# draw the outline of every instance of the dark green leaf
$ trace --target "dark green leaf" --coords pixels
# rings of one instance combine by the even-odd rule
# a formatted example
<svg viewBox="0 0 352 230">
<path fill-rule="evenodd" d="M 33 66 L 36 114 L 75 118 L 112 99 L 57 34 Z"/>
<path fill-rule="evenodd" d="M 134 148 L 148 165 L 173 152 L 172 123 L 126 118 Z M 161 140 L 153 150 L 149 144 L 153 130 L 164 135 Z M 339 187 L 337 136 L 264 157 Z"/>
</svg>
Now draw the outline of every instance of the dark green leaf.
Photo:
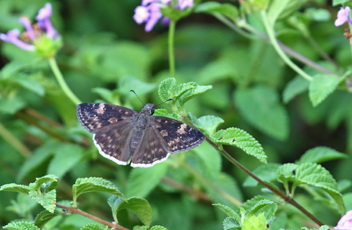
<svg viewBox="0 0 352 230">
<path fill-rule="evenodd" d="M 309 86 L 309 81 L 303 78 L 303 77 L 297 76 L 299 77 L 296 77 L 287 84 L 283 92 L 283 101 L 284 103 L 288 103 L 290 101 L 296 96 L 308 90 Z"/>
<path fill-rule="evenodd" d="M 276 179 L 276 172 L 280 165 L 275 163 L 268 163 L 270 164 L 262 165 L 261 165 L 251 172 L 262 180 L 268 182 L 270 182 Z M 248 187 L 253 187 L 258 185 L 258 182 L 254 179 L 252 177 L 248 176 L 245 181 L 244 180 L 243 186 Z"/>
<path fill-rule="evenodd" d="M 36 216 L 35 221 L 35 225 L 41 229 L 43 228 L 46 223 L 55 217 L 61 214 L 61 213 L 55 211 L 54 213 L 49 212 L 49 211 L 46 210 L 41 212 Z"/>
<path fill-rule="evenodd" d="M 313 106 L 316 106 L 322 102 L 329 95 L 333 92 L 334 92 L 336 88 L 342 79 L 337 77 L 338 76 L 331 75 L 319 74 L 315 76 L 314 75 L 313 79 L 310 84 L 309 89 L 309 96 Z"/>
</svg>

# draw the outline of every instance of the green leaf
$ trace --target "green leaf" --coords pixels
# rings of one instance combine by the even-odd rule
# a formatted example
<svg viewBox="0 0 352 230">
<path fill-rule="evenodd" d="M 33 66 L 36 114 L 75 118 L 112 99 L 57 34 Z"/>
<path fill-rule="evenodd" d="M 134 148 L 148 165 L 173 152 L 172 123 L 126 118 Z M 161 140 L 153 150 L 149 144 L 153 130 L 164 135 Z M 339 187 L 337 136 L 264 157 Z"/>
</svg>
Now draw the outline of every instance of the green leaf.
<svg viewBox="0 0 352 230">
<path fill-rule="evenodd" d="M 23 163 L 21 167 L 17 177 L 17 181 L 22 181 L 25 176 L 30 172 L 36 168 L 45 161 L 56 152 L 56 149 L 59 149 L 62 144 L 61 142 L 55 141 L 47 141 L 33 152 L 31 156 Z"/>
<path fill-rule="evenodd" d="M 202 131 L 204 131 L 208 136 L 214 134 L 217 128 L 220 124 L 224 123 L 224 121 L 222 118 L 210 115 L 199 117 L 201 118 L 197 118 L 190 114 L 191 121 Z"/>
<path fill-rule="evenodd" d="M 30 197 L 41 205 L 48 211 L 52 213 L 54 213 L 55 208 L 56 208 L 55 204 L 56 200 L 56 190 L 52 190 L 41 195 L 38 191 L 30 191 L 29 194 Z"/>
<path fill-rule="evenodd" d="M 255 197 L 249 200 L 248 200 L 243 204 L 240 207 L 244 209 L 247 217 L 249 215 L 254 215 L 256 216 L 260 214 L 260 213 L 264 213 L 266 220 L 269 220 L 274 217 L 275 213 L 277 209 L 277 204 L 263 196 L 255 196 Z"/>
<path fill-rule="evenodd" d="M 138 95 L 143 95 L 153 91 L 157 86 L 155 83 L 148 83 L 132 77 L 128 76 L 125 77 L 121 78 L 120 78 L 118 83 L 119 87 L 119 92 L 120 92 L 128 97 L 136 97 L 130 91 L 130 90 L 134 90 Z"/>
<path fill-rule="evenodd" d="M 133 230 L 147 230 L 149 229 L 145 226 L 135 226 L 134 225 Z"/>
<path fill-rule="evenodd" d="M 205 142 L 193 150 L 199 158 L 204 165 L 205 167 L 203 174 L 210 179 L 217 178 L 219 174 L 221 171 L 221 155 L 216 149 L 212 147 L 209 143 Z"/>
<path fill-rule="evenodd" d="M 153 226 L 150 230 L 166 230 L 168 229 L 162 226 L 156 225 L 157 226 Z"/>
<path fill-rule="evenodd" d="M 145 225 L 149 228 L 150 225 L 152 220 L 152 211 L 151 207 L 148 202 L 148 201 L 142 198 L 133 197 L 126 200 L 121 199 L 120 197 L 112 196 L 108 199 L 108 204 L 109 204 L 112 210 L 115 221 L 117 222 L 117 214 L 120 210 L 127 209 L 131 210 L 142 222 Z"/>
<path fill-rule="evenodd" d="M 234 218 L 230 217 L 227 217 L 223 222 L 224 230 L 241 230 L 241 226 L 239 222 Z"/>
<path fill-rule="evenodd" d="M 298 76 L 291 80 L 286 86 L 283 92 L 283 101 L 284 103 L 288 103 L 290 101 L 296 96 L 308 90 L 309 86 L 309 81 L 305 79 L 302 77 Z"/>
<path fill-rule="evenodd" d="M 167 161 L 161 163 L 157 164 L 152 167 L 146 168 L 133 168 L 129 175 L 127 186 L 127 191 L 126 193 L 128 197 L 136 196 L 137 197 L 146 197 L 149 193 L 152 190 L 157 186 L 161 179 L 166 173 L 168 165 Z"/>
<path fill-rule="evenodd" d="M 238 89 L 235 94 L 235 101 L 238 108 L 245 119 L 254 126 L 263 132 L 271 136 L 280 140 L 284 140 L 287 139 L 289 131 L 288 121 L 288 117 L 287 113 L 285 109 L 280 103 L 277 91 L 267 86 L 260 85 L 255 87 L 243 89 Z"/>
<path fill-rule="evenodd" d="M 44 88 L 39 84 L 37 80 L 30 78 L 30 76 L 20 74 L 22 75 L 17 76 L 14 78 L 12 80 L 17 83 L 24 88 L 29 90 L 39 95 L 40 96 L 44 96 L 45 92 Z"/>
<path fill-rule="evenodd" d="M 104 228 L 102 228 L 98 225 L 93 223 L 90 223 L 85 225 L 79 230 L 104 230 Z"/>
<path fill-rule="evenodd" d="M 174 90 L 176 85 L 176 79 L 174 78 L 168 78 L 164 80 L 160 83 L 158 90 L 159 96 L 163 101 L 165 101 L 171 98 L 171 94 L 168 92 Z"/>
<path fill-rule="evenodd" d="M 335 180 L 331 175 L 329 171 L 328 171 L 320 165 L 313 163 L 304 163 L 299 165 L 296 171 L 296 180 L 293 186 L 301 185 L 306 184 L 312 185 L 322 189 L 328 193 L 336 202 L 340 210 L 341 215 L 345 214 L 346 210 L 342 199 L 342 195 L 340 193 L 337 188 L 337 184 Z"/>
<path fill-rule="evenodd" d="M 109 103 L 113 103 L 113 92 L 110 90 L 105 88 L 97 87 L 95 88 L 94 88 L 90 91 L 97 94 L 103 99 L 107 102 Z"/>
<path fill-rule="evenodd" d="M 338 159 L 347 158 L 347 155 L 339 152 L 333 149 L 326 147 L 316 147 L 314 148 L 309 150 L 304 153 L 301 157 L 297 163 L 297 164 L 308 163 L 320 163 L 332 160 Z"/>
<path fill-rule="evenodd" d="M 182 120 L 182 118 L 179 114 L 174 112 L 175 113 L 170 114 L 166 109 L 156 109 L 154 112 L 153 116 L 163 116 L 178 120 Z"/>
<path fill-rule="evenodd" d="M 61 144 L 61 146 L 55 151 L 56 153 L 53 159 L 51 160 L 47 170 L 48 174 L 53 174 L 57 176 L 58 178 L 62 178 L 65 174 L 67 172 L 79 162 L 81 161 L 84 155 L 84 151 L 82 147 L 77 145 L 71 144 Z"/>
<path fill-rule="evenodd" d="M 26 194 L 28 195 L 30 191 L 30 190 L 29 186 L 21 185 L 13 183 L 8 184 L 3 185 L 0 187 L 0 191 L 8 191 L 17 192 L 21 193 Z"/>
<path fill-rule="evenodd" d="M 338 190 L 340 193 L 345 190 L 349 188 L 350 186 L 351 188 L 352 183 L 351 181 L 346 179 L 341 179 L 343 180 L 339 180 L 337 183 Z"/>
<path fill-rule="evenodd" d="M 122 198 L 122 199 L 126 199 L 124 196 L 114 184 L 109 181 L 102 178 L 95 177 L 91 177 L 87 178 L 78 178 L 72 188 L 73 199 L 74 203 L 76 203 L 77 197 L 82 194 L 84 193 L 93 192 L 104 192 L 112 194 Z"/>
<path fill-rule="evenodd" d="M 182 95 L 180 99 L 181 99 L 182 104 L 183 104 L 189 100 L 205 92 L 210 89 L 212 89 L 212 85 L 203 86 L 197 85 L 195 86 L 197 87 L 192 87 L 191 89 L 187 91 Z M 187 82 L 186 84 L 188 84 Z"/>
<path fill-rule="evenodd" d="M 18 61 L 12 61 L 4 65 L 0 71 L 0 77 L 3 78 L 9 78 L 19 72 L 20 72 L 20 70 L 28 66 L 28 63 L 26 63 Z"/>
<path fill-rule="evenodd" d="M 248 154 L 253 156 L 263 163 L 267 163 L 266 159 L 267 157 L 264 152 L 262 147 L 251 135 L 240 129 L 236 128 L 229 128 L 225 130 L 220 130 L 210 137 L 217 143 L 220 144 L 225 144 L 235 146 L 241 149 Z"/>
<path fill-rule="evenodd" d="M 273 163 L 269 163 L 265 165 L 261 165 L 251 172 L 262 180 L 268 182 L 270 182 L 276 179 L 276 172 L 280 165 L 280 164 Z M 249 175 L 244 182 L 243 185 L 245 187 L 253 187 L 258 186 L 258 183 L 260 183 L 251 177 Z"/>
<path fill-rule="evenodd" d="M 33 222 L 25 221 L 15 221 L 17 222 L 12 222 L 3 227 L 4 229 L 13 230 L 41 230 L 36 226 L 35 226 Z"/>
<path fill-rule="evenodd" d="M 217 2 L 207 2 L 200 4 L 196 7 L 195 12 L 199 13 L 203 13 L 214 14 L 219 13 L 229 18 L 233 21 L 237 21 L 236 20 L 238 16 L 238 11 L 236 7 L 230 4 L 226 4 L 226 3 L 221 4 Z"/>
<path fill-rule="evenodd" d="M 28 195 L 29 194 L 19 193 L 18 192 L 16 199 L 17 200 L 11 200 L 11 205 L 6 207 L 6 210 L 16 213 L 19 216 L 27 216 L 38 204 L 38 203 L 31 199 Z"/>
<path fill-rule="evenodd" d="M 34 224 L 41 229 L 43 228 L 46 223 L 55 217 L 62 214 L 60 212 L 56 212 L 52 213 L 46 210 L 41 212 L 36 216 Z"/>
<path fill-rule="evenodd" d="M 25 103 L 22 98 L 18 97 L 13 97 L 9 98 L 0 98 L 0 113 L 9 114 L 13 114 L 22 109 L 25 105 Z"/>
<path fill-rule="evenodd" d="M 286 0 L 274 0 L 270 5 L 270 7 L 267 14 L 269 18 L 269 21 L 272 26 L 274 25 L 276 20 L 286 18 L 298 10 L 307 0 L 298 0 L 294 1 Z"/>
<path fill-rule="evenodd" d="M 242 226 L 242 230 L 267 230 L 267 221 L 264 216 L 264 213 L 261 213 L 256 216 L 253 215 L 247 216 L 246 217 L 243 221 Z"/>
<path fill-rule="evenodd" d="M 340 5 L 340 4 L 343 5 L 347 2 L 349 2 L 349 0 L 333 0 L 332 6 L 333 4 L 333 6 Z"/>
<path fill-rule="evenodd" d="M 29 187 L 31 188 L 29 189 L 37 190 L 42 188 L 45 191 L 49 191 L 56 188 L 58 182 L 58 178 L 54 175 L 45 175 L 45 176 L 38 178 L 35 179 L 37 180 L 33 183 L 30 183 Z"/>
<path fill-rule="evenodd" d="M 235 211 L 231 208 L 225 205 L 221 204 L 214 204 L 212 205 L 218 208 L 222 211 L 229 217 L 235 218 L 239 224 L 241 221 L 241 216 Z"/>
<path fill-rule="evenodd" d="M 334 92 L 336 88 L 341 81 L 343 79 L 336 77 L 338 76 L 331 75 L 319 74 L 315 76 L 314 75 L 313 79 L 310 84 L 309 89 L 309 97 L 314 107 L 318 105 L 329 95 L 333 92 Z"/>
<path fill-rule="evenodd" d="M 287 194 L 289 194 L 289 191 L 288 182 L 293 182 L 295 181 L 295 177 L 293 173 L 295 169 L 299 166 L 297 165 L 292 163 L 289 163 L 282 165 L 277 169 L 276 174 L 277 180 L 283 183 Z"/>
</svg>

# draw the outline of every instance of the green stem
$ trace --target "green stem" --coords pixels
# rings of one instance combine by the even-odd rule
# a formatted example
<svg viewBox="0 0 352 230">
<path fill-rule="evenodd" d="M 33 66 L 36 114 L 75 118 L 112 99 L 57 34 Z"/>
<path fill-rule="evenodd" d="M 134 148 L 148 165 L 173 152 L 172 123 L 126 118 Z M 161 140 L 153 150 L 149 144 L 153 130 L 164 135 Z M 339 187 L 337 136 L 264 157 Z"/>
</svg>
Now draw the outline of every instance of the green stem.
<svg viewBox="0 0 352 230">
<path fill-rule="evenodd" d="M 31 151 L 20 141 L 8 130 L 0 123 L 0 137 L 1 135 L 4 139 L 5 140 L 23 156 L 26 158 L 30 157 L 31 155 Z"/>
<path fill-rule="evenodd" d="M 171 21 L 169 27 L 168 43 L 169 59 L 170 76 L 173 77 L 175 76 L 175 65 L 174 48 L 174 41 L 175 29 L 176 21 L 172 20 Z"/>
<path fill-rule="evenodd" d="M 313 78 L 309 75 L 306 73 L 290 60 L 280 47 L 276 39 L 273 28 L 270 25 L 265 11 L 262 11 L 261 14 L 265 28 L 267 32 L 271 43 L 278 54 L 284 61 L 288 66 L 289 66 L 301 76 L 307 80 L 311 82 Z"/>
<path fill-rule="evenodd" d="M 59 68 L 58 67 L 57 63 L 55 58 L 51 58 L 49 59 L 48 59 L 50 66 L 60 86 L 63 91 L 75 105 L 77 105 L 81 103 L 81 102 L 70 89 L 67 85 Z"/>
</svg>

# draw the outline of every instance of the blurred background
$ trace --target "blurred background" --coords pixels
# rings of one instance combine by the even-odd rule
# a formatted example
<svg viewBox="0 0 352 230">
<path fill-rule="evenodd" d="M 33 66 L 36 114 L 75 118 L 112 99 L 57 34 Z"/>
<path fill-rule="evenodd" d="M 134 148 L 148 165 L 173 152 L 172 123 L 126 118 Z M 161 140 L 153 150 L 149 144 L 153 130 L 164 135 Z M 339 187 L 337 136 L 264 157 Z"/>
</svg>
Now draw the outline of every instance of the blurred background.
<svg viewBox="0 0 352 230">
<path fill-rule="evenodd" d="M 186 110 L 195 116 L 214 115 L 221 117 L 225 121 L 220 128 L 237 127 L 249 133 L 261 143 L 267 155 L 269 163 L 280 163 L 295 162 L 305 151 L 318 146 L 326 146 L 350 155 L 352 151 L 352 98 L 348 92 L 342 91 L 335 92 L 319 106 L 313 107 L 308 96 L 307 87 L 297 88 L 296 95 L 284 95 L 287 84 L 296 78 L 296 73 L 286 66 L 269 44 L 261 39 L 251 40 L 236 33 L 210 15 L 193 13 L 177 23 L 175 38 L 176 76 L 177 84 L 193 81 L 201 85 L 214 85 L 212 89 L 186 103 Z M 222 229 L 223 215 L 210 204 L 219 202 L 236 207 L 202 185 L 197 178 L 181 168 L 170 167 L 161 182 L 151 191 L 129 191 L 131 167 L 117 165 L 99 155 L 91 140 L 91 136 L 78 123 L 75 112 L 75 106 L 60 90 L 47 62 L 40 60 L 32 53 L 24 51 L 11 44 L 0 43 L 0 184 L 13 183 L 27 184 L 48 173 L 53 173 L 59 177 L 58 199 L 66 200 L 72 198 L 71 186 L 77 178 L 93 176 L 110 180 L 126 195 L 141 195 L 149 201 L 153 209 L 153 225 L 159 224 L 171 229 Z M 144 25 L 138 25 L 133 19 L 134 9 L 142 3 L 138 0 L 68 1 L 50 1 L 53 9 L 52 23 L 63 38 L 64 45 L 57 55 L 58 64 L 71 90 L 84 102 L 108 102 L 132 108 L 139 112 L 143 104 L 128 90 L 134 89 L 145 103 L 161 103 L 156 89 L 160 82 L 169 77 L 167 44 L 168 28 L 157 24 L 150 33 L 144 32 Z M 335 73 L 349 68 L 351 60 L 348 42 L 343 36 L 343 28 L 333 25 L 338 8 L 333 8 L 330 1 L 311 0 L 302 5 L 301 9 L 277 25 L 278 39 L 293 50 Z M 180 154 L 204 176 L 213 170 L 221 173 L 222 182 L 217 176 L 214 182 L 241 202 L 263 193 L 259 187 L 247 187 L 241 186 L 248 176 L 224 159 L 206 143 L 195 150 Z M 48 1 L 38 0 L 0 0 L 0 32 L 4 33 L 14 28 L 24 30 L 17 20 L 25 14 L 33 21 L 38 11 Z M 0 192 L 0 225 L 4 225 L 12 220 L 23 218 L 32 219 L 43 209 L 24 196 L 8 192 Z M 108 195 L 98 193 L 80 196 L 80 208 L 108 221 L 112 221 L 110 209 L 106 202 Z M 328 224 L 334 225 L 339 218 L 338 212 L 327 208 L 309 196 L 301 196 L 299 189 L 296 196 L 299 202 Z M 337 180 L 351 180 L 351 159 L 322 163 Z M 291 220 L 291 225 L 286 228 L 298 228 L 306 219 L 295 208 L 286 206 L 279 207 L 278 215 L 281 220 Z M 60 217 L 49 229 L 77 229 L 89 220 L 79 216 Z M 227 147 L 228 152 L 252 171 L 261 163 L 233 147 Z M 206 169 L 198 164 L 197 152 L 210 151 L 214 156 L 214 165 Z M 141 222 L 133 214 L 126 211 L 119 215 L 120 224 L 129 228 Z M 181 190 L 167 179 L 178 182 L 207 196 L 202 198 Z M 314 75 L 317 71 L 294 59 L 301 68 Z M 323 59 L 322 53 L 332 57 L 334 61 Z M 238 1 L 218 1 L 228 3 L 238 6 Z M 65 151 L 72 154 L 72 158 L 60 154 Z M 15 62 L 21 68 L 13 69 L 11 63 Z M 10 143 L 8 138 L 22 144 Z M 347 204 L 347 209 L 352 209 L 352 204 Z M 160 106 L 171 111 L 167 105 Z"/>
</svg>

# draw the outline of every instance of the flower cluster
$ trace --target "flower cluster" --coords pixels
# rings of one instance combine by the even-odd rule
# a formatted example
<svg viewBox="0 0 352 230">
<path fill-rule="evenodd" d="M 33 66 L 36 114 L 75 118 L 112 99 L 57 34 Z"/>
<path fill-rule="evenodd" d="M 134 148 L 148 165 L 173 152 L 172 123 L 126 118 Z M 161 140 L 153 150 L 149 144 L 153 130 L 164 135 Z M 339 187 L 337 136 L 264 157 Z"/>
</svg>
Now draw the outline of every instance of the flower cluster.
<svg viewBox="0 0 352 230">
<path fill-rule="evenodd" d="M 22 40 L 19 39 L 20 32 L 17 28 L 9 31 L 5 34 L 1 33 L 0 35 L 0 39 L 6 42 L 12 43 L 13 44 L 24 50 L 32 51 L 36 50 L 37 52 L 40 46 L 38 41 L 47 39 L 52 40 L 57 40 L 59 36 L 58 32 L 54 28 L 51 23 L 50 19 L 49 19 L 52 14 L 52 8 L 50 3 L 46 3 L 44 7 L 40 9 L 37 16 L 36 15 L 37 24 L 32 25 L 30 20 L 26 17 L 21 17 L 19 21 L 25 28 L 27 32 L 24 32 L 22 36 Z M 46 36 L 42 36 L 45 32 Z"/>
<path fill-rule="evenodd" d="M 160 11 L 160 8 L 166 7 L 172 4 L 172 0 L 142 0 L 142 5 L 137 7 L 136 7 L 134 16 L 133 17 L 135 21 L 139 24 L 146 22 L 145 31 L 147 32 L 151 31 L 159 19 L 161 19 L 163 15 Z M 177 4 L 175 5 L 175 9 L 178 9 L 183 10 L 186 8 L 188 8 L 193 6 L 193 0 L 178 0 Z M 169 24 L 170 19 L 168 17 L 164 17 L 162 20 L 162 24 L 166 25 Z"/>
<path fill-rule="evenodd" d="M 334 229 L 337 230 L 345 230 L 352 229 L 352 210 L 351 210 L 347 212 L 339 221 L 337 225 Z"/>
<path fill-rule="evenodd" d="M 335 21 L 335 26 L 339 26 L 345 23 L 346 22 L 348 22 L 352 24 L 352 20 L 349 17 L 350 11 L 350 7 L 346 6 L 348 7 L 344 7 L 346 8 L 341 7 L 337 14 L 337 19 Z"/>
</svg>

